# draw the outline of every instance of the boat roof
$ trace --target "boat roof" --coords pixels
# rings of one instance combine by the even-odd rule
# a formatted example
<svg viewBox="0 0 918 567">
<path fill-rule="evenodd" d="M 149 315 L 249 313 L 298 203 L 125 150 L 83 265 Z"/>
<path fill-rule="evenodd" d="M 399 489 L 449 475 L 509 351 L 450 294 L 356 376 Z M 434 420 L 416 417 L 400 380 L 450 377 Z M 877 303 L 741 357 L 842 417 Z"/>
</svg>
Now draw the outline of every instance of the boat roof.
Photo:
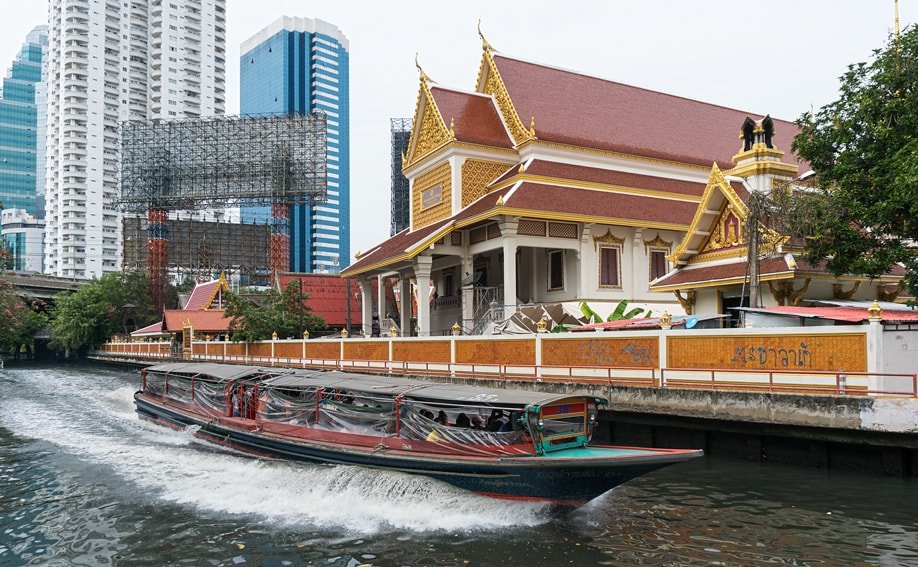
<svg viewBox="0 0 918 567">
<path fill-rule="evenodd" d="M 152 372 L 168 374 L 195 375 L 204 375 L 218 381 L 228 381 L 264 375 L 275 375 L 279 373 L 291 373 L 293 369 L 277 368 L 271 368 L 213 363 L 197 363 L 175 362 L 173 363 L 166 363 L 150 366 L 146 370 Z"/>
<path fill-rule="evenodd" d="M 522 407 L 529 405 L 544 405 L 574 397 L 587 397 L 605 404 L 608 400 L 583 394 L 554 394 L 536 391 L 482 387 L 472 384 L 444 384 L 398 377 L 319 370 L 275 368 L 209 363 L 167 363 L 149 367 L 148 371 L 161 373 L 206 376 L 222 381 L 250 378 L 258 376 L 269 376 L 260 383 L 267 387 L 297 389 L 345 389 L 351 392 L 395 397 L 401 395 L 407 399 L 440 403 L 456 403 L 487 406 Z"/>
<path fill-rule="evenodd" d="M 391 396 L 400 395 L 409 400 L 452 403 L 458 402 L 488 406 L 510 406 L 545 405 L 557 401 L 574 397 L 589 397 L 607 404 L 605 399 L 583 394 L 569 394 L 561 395 L 535 391 L 513 389 L 489 388 L 466 384 L 446 384 L 420 381 L 396 377 L 329 371 L 303 370 L 297 369 L 291 374 L 273 377 L 263 382 L 265 386 L 280 388 L 311 388 L 344 389 L 353 392 Z"/>
</svg>

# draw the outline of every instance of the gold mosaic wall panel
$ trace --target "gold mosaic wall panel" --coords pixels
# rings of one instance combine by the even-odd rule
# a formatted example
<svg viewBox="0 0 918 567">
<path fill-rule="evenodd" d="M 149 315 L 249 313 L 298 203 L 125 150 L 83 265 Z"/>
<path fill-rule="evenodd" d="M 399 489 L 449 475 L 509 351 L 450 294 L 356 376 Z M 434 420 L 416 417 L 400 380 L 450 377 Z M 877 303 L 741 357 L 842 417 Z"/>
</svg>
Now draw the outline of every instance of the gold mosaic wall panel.
<svg viewBox="0 0 918 567">
<path fill-rule="evenodd" d="M 763 335 L 741 336 L 667 337 L 668 368 L 702 368 L 763 370 L 834 371 L 866 372 L 867 368 L 867 343 L 865 334 L 839 335 L 797 335 L 771 336 Z"/>
<path fill-rule="evenodd" d="M 472 159 L 468 159 L 462 164 L 461 171 L 462 196 L 461 203 L 463 207 L 467 206 L 485 194 L 487 184 L 509 168 L 510 166 L 507 164 Z"/>
<path fill-rule="evenodd" d="M 413 341 L 397 341 L 393 343 L 393 361 L 422 362 L 426 362 L 449 363 L 451 358 L 450 343 L 445 341 Z"/>
<path fill-rule="evenodd" d="M 417 177 L 413 183 L 412 205 L 413 231 L 448 217 L 452 214 L 451 203 L 451 165 L 447 162 Z M 438 184 L 442 187 L 440 203 L 421 210 L 421 192 Z"/>
<path fill-rule="evenodd" d="M 226 345 L 226 351 L 227 355 L 236 356 L 245 356 L 245 343 L 231 343 Z"/>
<path fill-rule="evenodd" d="M 347 360 L 375 361 L 384 360 L 388 360 L 388 343 L 384 342 L 356 341 L 348 341 L 344 343 L 344 358 Z"/>
<path fill-rule="evenodd" d="M 459 340 L 456 344 L 456 362 L 463 364 L 490 364 L 513 365 L 535 365 L 535 340 L 528 339 L 526 340 Z"/>
<path fill-rule="evenodd" d="M 659 355 L 659 343 L 656 337 L 639 338 L 599 338 L 575 340 L 542 339 L 542 356 L 543 366 L 573 366 L 590 367 L 594 366 L 636 368 L 658 367 Z"/>
<path fill-rule="evenodd" d="M 275 347 L 275 356 L 286 358 L 300 358 L 302 354 L 302 343 L 278 343 Z"/>
<path fill-rule="evenodd" d="M 319 359 L 340 359 L 340 341 L 307 341 L 306 350 L 306 358 Z"/>
<path fill-rule="evenodd" d="M 271 357 L 271 344 L 269 340 L 265 342 L 253 343 L 249 345 L 248 352 L 249 356 Z"/>
</svg>

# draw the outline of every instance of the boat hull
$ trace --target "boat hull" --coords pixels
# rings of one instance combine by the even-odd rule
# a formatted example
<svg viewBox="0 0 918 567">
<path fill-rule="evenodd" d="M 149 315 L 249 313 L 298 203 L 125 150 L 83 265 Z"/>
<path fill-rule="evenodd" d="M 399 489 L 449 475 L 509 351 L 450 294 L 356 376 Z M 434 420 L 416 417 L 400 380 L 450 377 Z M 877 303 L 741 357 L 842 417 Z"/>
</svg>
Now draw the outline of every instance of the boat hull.
<svg viewBox="0 0 918 567">
<path fill-rule="evenodd" d="M 139 392 L 135 396 L 136 411 L 142 417 L 174 428 L 199 427 L 194 434 L 203 439 L 262 457 L 314 463 L 353 465 L 391 470 L 427 476 L 473 492 L 493 497 L 520 500 L 546 501 L 562 507 L 577 507 L 627 481 L 670 465 L 700 456 L 701 451 L 652 449 L 643 454 L 597 459 L 587 459 L 527 456 L 513 457 L 475 457 L 401 451 L 367 446 L 338 445 L 306 438 L 276 435 L 254 428 L 246 429 L 213 417 L 195 414 L 162 403 L 160 399 L 150 398 Z"/>
</svg>

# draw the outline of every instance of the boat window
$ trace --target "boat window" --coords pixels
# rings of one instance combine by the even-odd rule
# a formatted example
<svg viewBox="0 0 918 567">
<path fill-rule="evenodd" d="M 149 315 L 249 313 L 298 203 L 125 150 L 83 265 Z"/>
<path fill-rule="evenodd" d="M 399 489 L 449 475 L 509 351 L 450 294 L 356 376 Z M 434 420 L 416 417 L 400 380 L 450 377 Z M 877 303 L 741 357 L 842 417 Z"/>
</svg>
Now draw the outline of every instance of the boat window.
<svg viewBox="0 0 918 567">
<path fill-rule="evenodd" d="M 576 403 L 560 404 L 543 407 L 541 413 L 541 425 L 543 439 L 553 441 L 584 435 L 586 424 L 586 402 L 577 402 Z"/>
</svg>

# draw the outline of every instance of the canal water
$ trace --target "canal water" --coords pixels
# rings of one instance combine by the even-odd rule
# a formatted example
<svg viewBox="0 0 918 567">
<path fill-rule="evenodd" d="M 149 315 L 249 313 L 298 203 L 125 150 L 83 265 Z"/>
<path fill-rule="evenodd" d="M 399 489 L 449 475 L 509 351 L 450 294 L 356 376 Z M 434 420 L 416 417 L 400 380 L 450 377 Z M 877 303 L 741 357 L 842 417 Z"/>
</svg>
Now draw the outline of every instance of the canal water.
<svg viewBox="0 0 918 567">
<path fill-rule="evenodd" d="M 734 460 L 706 458 L 666 469 L 624 485 L 570 515 L 552 516 L 542 505 L 491 500 L 428 479 L 352 467 L 312 466 L 254 459 L 202 444 L 188 433 L 171 431 L 136 419 L 131 398 L 139 379 L 131 372 L 91 366 L 66 367 L 24 367 L 0 370 L 0 566 L 55 565 L 318 565 L 338 567 L 424 565 L 496 566 L 565 565 L 918 565 L 918 481 L 815 470 L 756 465 Z"/>
</svg>

